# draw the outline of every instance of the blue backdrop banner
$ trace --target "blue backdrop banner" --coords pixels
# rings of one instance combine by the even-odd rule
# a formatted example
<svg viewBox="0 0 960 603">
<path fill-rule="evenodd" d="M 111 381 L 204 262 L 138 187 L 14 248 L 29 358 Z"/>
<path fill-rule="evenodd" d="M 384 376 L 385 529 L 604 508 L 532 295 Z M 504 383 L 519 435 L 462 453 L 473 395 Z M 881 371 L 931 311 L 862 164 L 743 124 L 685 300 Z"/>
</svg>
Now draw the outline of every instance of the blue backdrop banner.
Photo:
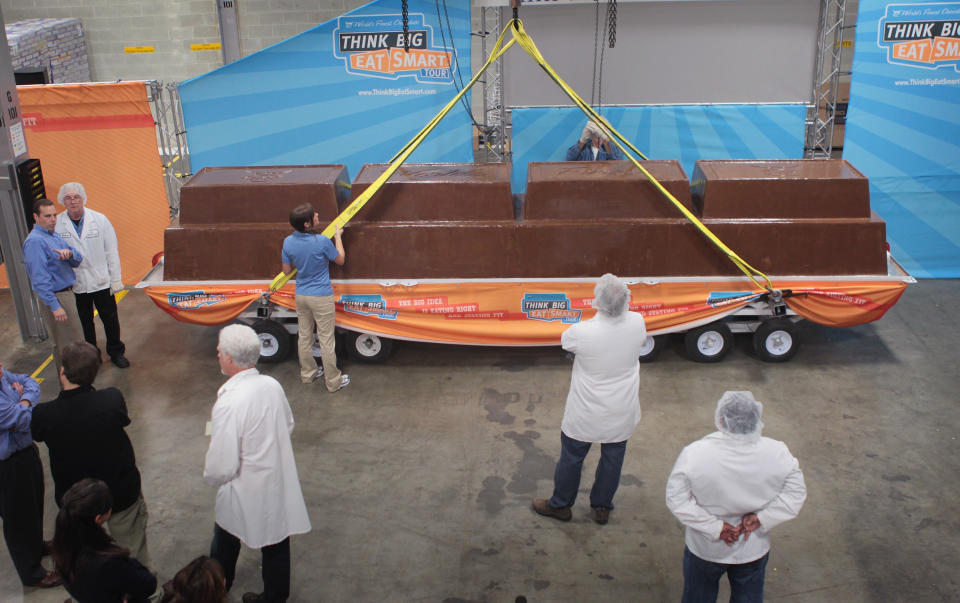
<svg viewBox="0 0 960 603">
<path fill-rule="evenodd" d="M 804 150 L 804 126 L 806 107 L 802 104 L 766 104 L 760 105 L 719 104 L 715 105 L 664 105 L 605 107 L 601 113 L 617 130 L 650 159 L 679 159 L 688 176 L 692 175 L 695 161 L 699 159 L 751 159 L 802 158 Z M 513 157 L 512 186 L 515 193 L 525 192 L 527 177 L 527 164 L 532 161 L 564 161 L 567 148 L 577 143 L 587 117 L 576 107 L 512 108 L 512 125 Z"/>
<path fill-rule="evenodd" d="M 843 156 L 870 178 L 872 208 L 887 221 L 887 237 L 894 255 L 915 277 L 960 277 L 960 2 L 886 2 L 878 0 L 860 0 Z"/>
<path fill-rule="evenodd" d="M 179 88 L 193 171 L 208 166 L 283 165 L 344 163 L 353 179 L 365 163 L 386 162 L 457 93 L 457 87 L 470 78 L 470 12 L 468 0 L 446 0 L 443 5 L 422 0 L 409 0 L 408 50 L 405 46 L 399 1 L 377 0 L 266 49 L 181 84 Z M 409 162 L 472 162 L 472 122 L 465 108 L 456 106 L 410 158 Z"/>
</svg>

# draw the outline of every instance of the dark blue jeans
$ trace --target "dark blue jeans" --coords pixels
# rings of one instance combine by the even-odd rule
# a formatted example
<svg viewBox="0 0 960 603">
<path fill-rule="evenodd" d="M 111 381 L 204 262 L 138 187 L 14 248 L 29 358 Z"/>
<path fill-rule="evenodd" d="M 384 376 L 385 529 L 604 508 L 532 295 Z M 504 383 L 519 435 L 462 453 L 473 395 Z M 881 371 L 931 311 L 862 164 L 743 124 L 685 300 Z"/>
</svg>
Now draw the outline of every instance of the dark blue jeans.
<svg viewBox="0 0 960 603">
<path fill-rule="evenodd" d="M 289 596 L 290 574 L 290 541 L 289 537 L 278 543 L 261 548 L 262 562 L 262 577 L 264 586 L 261 601 L 268 603 L 281 603 L 286 601 Z M 211 544 L 210 557 L 216 559 L 221 565 L 224 571 L 227 591 L 231 588 L 234 580 L 237 560 L 240 552 L 241 542 L 237 537 L 215 524 L 214 535 Z"/>
<path fill-rule="evenodd" d="M 769 553 L 752 562 L 741 564 L 725 564 L 706 561 L 696 556 L 685 546 L 683 561 L 684 586 L 682 603 L 716 603 L 720 579 L 725 572 L 731 587 L 730 603 L 761 603 L 763 599 L 763 590 L 765 574 Z"/>
<path fill-rule="evenodd" d="M 574 439 L 561 432 L 561 455 L 556 466 L 554 479 L 555 483 L 553 495 L 547 504 L 556 508 L 572 506 L 576 499 L 580 483 L 583 461 L 590 449 L 591 443 Z M 613 498 L 619 484 L 627 440 L 621 442 L 601 444 L 601 455 L 590 496 L 590 504 L 592 508 L 614 509 Z"/>
</svg>

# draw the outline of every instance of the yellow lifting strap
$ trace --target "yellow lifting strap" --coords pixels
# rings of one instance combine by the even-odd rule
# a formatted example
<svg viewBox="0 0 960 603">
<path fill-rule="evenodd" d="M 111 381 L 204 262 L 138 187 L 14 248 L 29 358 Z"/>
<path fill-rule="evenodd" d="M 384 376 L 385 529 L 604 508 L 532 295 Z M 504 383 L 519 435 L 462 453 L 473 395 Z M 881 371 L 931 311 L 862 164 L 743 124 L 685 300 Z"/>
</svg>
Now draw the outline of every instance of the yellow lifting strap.
<svg viewBox="0 0 960 603">
<path fill-rule="evenodd" d="M 393 174 L 471 87 L 475 84 L 486 69 L 503 55 L 514 43 L 518 43 L 527 53 L 587 116 L 608 134 L 608 138 L 613 142 L 665 197 L 740 269 L 757 286 L 772 292 L 773 286 L 769 278 L 746 262 L 715 235 L 658 181 L 628 152 L 624 145 L 643 159 L 648 159 L 580 97 L 548 64 L 518 19 L 512 19 L 500 34 L 486 62 L 470 81 L 433 119 L 390 160 L 390 165 L 372 184 L 323 230 L 322 234 L 330 238 L 352 218 Z M 270 292 L 279 289 L 297 272 L 295 268 L 290 274 L 277 274 L 270 286 Z M 504 38 L 509 30 L 513 37 L 504 45 Z"/>
<path fill-rule="evenodd" d="M 322 231 L 322 235 L 332 238 L 336 231 L 348 223 L 352 218 L 407 159 L 417 147 L 456 104 L 465 93 L 476 83 L 487 67 L 501 57 L 517 40 L 512 39 L 501 47 L 507 30 L 505 29 L 501 34 L 492 50 L 489 59 L 462 90 L 412 139 L 392 158 L 388 167 L 382 174 Z M 270 284 L 270 292 L 280 289 L 296 274 L 296 267 L 289 274 L 279 273 Z"/>
</svg>

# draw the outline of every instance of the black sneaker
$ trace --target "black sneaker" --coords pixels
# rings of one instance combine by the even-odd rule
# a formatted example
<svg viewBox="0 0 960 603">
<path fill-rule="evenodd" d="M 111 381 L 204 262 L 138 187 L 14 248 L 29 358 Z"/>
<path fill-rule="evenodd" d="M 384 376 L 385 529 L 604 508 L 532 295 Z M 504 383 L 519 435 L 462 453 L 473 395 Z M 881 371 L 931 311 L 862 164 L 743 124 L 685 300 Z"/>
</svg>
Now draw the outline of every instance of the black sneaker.
<svg viewBox="0 0 960 603">
<path fill-rule="evenodd" d="M 124 369 L 130 367 L 130 362 L 126 359 L 124 355 L 121 354 L 110 358 L 111 360 L 117 367 Z"/>
</svg>

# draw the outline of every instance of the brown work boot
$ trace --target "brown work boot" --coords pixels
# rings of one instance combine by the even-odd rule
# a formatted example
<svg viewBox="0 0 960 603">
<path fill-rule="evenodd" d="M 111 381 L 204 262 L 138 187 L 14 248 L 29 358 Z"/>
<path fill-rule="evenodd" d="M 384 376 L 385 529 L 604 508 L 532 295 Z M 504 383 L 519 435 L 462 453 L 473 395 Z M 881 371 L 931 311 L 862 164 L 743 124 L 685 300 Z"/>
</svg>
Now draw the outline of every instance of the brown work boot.
<svg viewBox="0 0 960 603">
<path fill-rule="evenodd" d="M 592 508 L 592 516 L 594 520 L 597 524 L 604 525 L 608 523 L 610 510 L 606 508 L 602 507 Z"/>
<path fill-rule="evenodd" d="M 572 514 L 570 507 L 564 507 L 556 508 L 549 505 L 547 499 L 534 499 L 532 502 L 532 507 L 534 511 L 541 515 L 554 518 L 563 521 L 570 521 Z"/>
</svg>

